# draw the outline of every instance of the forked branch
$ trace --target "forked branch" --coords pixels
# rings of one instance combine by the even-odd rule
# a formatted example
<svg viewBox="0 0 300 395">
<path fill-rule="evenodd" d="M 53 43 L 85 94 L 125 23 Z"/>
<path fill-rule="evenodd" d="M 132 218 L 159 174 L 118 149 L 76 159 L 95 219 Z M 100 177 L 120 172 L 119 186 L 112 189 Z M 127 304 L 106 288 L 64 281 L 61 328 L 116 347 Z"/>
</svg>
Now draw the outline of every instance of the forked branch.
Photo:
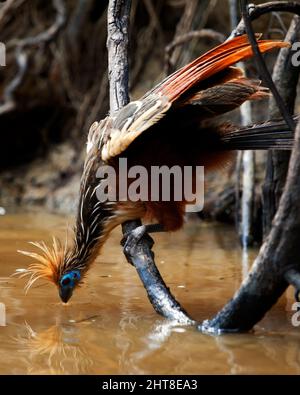
<svg viewBox="0 0 300 395">
<path fill-rule="evenodd" d="M 294 148 L 291 157 L 287 180 L 280 202 L 279 207 L 274 219 L 272 228 L 256 259 L 250 272 L 235 295 L 215 317 L 202 323 L 199 327 L 202 332 L 216 333 L 245 331 L 250 329 L 259 321 L 276 302 L 290 284 L 294 286 L 298 298 L 300 283 L 300 252 L 299 248 L 300 230 L 300 122 L 296 128 Z M 287 11 L 299 14 L 300 4 L 287 2 L 273 2 L 259 6 L 252 11 L 251 17 L 274 11 Z M 239 31 L 243 32 L 240 27 L 248 24 L 248 30 L 252 39 L 253 48 L 257 44 L 253 43 L 253 31 L 247 15 L 243 24 L 239 24 Z M 254 52 L 257 60 L 257 51 Z M 243 1 L 244 6 L 247 2 Z M 244 8 L 244 17 L 246 12 Z"/>
</svg>

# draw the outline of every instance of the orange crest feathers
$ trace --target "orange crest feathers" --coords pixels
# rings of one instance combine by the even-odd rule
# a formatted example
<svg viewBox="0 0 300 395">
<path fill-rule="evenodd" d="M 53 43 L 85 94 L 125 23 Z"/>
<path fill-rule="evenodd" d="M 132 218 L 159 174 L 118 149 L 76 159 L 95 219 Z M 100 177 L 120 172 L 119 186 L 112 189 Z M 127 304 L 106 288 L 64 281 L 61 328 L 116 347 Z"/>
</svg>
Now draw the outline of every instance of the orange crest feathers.
<svg viewBox="0 0 300 395">
<path fill-rule="evenodd" d="M 46 279 L 52 282 L 57 285 L 60 276 L 61 268 L 63 267 L 66 254 L 66 244 L 63 248 L 59 240 L 53 237 L 53 241 L 52 248 L 47 247 L 47 245 L 43 242 L 32 242 L 28 243 L 38 248 L 42 253 L 38 253 L 18 250 L 18 252 L 29 257 L 33 258 L 36 262 L 29 265 L 27 269 L 21 271 L 17 271 L 15 274 L 20 276 L 20 278 L 30 276 L 30 277 L 25 287 L 26 293 L 35 282 L 40 279 Z"/>
</svg>

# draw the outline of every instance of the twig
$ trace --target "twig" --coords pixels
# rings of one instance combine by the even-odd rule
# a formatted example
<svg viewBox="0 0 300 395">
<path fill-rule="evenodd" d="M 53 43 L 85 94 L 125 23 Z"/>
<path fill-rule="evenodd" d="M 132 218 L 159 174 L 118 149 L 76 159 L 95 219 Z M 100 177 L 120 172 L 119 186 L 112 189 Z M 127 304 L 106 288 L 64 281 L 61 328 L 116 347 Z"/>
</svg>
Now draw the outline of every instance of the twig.
<svg viewBox="0 0 300 395">
<path fill-rule="evenodd" d="M 260 74 L 266 84 L 271 91 L 273 95 L 280 110 L 282 116 L 291 130 L 295 130 L 295 125 L 293 119 L 287 109 L 284 102 L 281 97 L 274 83 L 266 65 L 263 57 L 258 45 L 254 31 L 253 31 L 251 19 L 249 16 L 248 7 L 248 0 L 241 0 L 242 14 L 247 34 L 252 47 L 253 53 L 255 54 L 255 58 Z"/>
<path fill-rule="evenodd" d="M 22 5 L 26 0 L 19 0 L 18 2 L 15 0 L 7 0 L 2 6 L 0 10 L 0 26 L 3 21 L 5 17 L 12 8 L 16 8 Z"/>
<path fill-rule="evenodd" d="M 258 5 L 251 4 L 248 10 L 251 21 L 258 19 L 262 15 L 274 12 L 289 12 L 300 16 L 300 3 L 291 1 L 274 1 Z M 244 19 L 242 19 L 236 28 L 232 32 L 229 39 L 233 37 L 245 34 L 246 30 L 245 23 Z"/>
<path fill-rule="evenodd" d="M 237 170 L 236 189 L 236 208 L 237 212 L 236 219 L 237 220 L 236 224 L 241 244 L 244 249 L 245 249 L 252 245 L 254 241 L 253 232 L 253 224 L 254 220 L 253 218 L 255 195 L 255 151 L 246 151 L 244 152 L 238 152 L 236 170 Z M 241 123 L 244 127 L 252 124 L 252 113 L 251 102 L 247 101 L 240 108 Z M 234 29 L 238 22 L 238 0 L 229 0 L 231 21 L 231 28 Z M 246 69 L 245 65 L 242 61 L 239 65 L 246 75 Z M 241 195 L 241 199 L 240 196 L 240 186 L 242 186 Z"/>
<path fill-rule="evenodd" d="M 214 40 L 221 43 L 225 41 L 226 38 L 225 35 L 219 32 L 215 31 L 211 29 L 203 29 L 201 30 L 197 30 L 188 32 L 178 36 L 169 44 L 166 46 L 165 51 L 165 61 L 167 73 L 169 73 L 169 72 L 174 65 L 172 64 L 171 59 L 172 52 L 177 46 L 181 45 L 194 38 L 199 38 L 201 39 L 206 38 Z"/>
<path fill-rule="evenodd" d="M 19 87 L 23 80 L 27 70 L 28 60 L 28 56 L 26 52 L 25 53 L 25 48 L 29 46 L 38 45 L 46 43 L 53 39 L 63 26 L 66 20 L 66 12 L 65 5 L 63 0 L 53 0 L 53 6 L 56 11 L 56 18 L 54 24 L 45 31 L 33 37 L 28 37 L 18 41 L 16 46 L 15 53 L 16 60 L 18 67 L 18 71 L 16 75 L 13 79 L 5 89 L 3 94 L 4 102 L 0 107 L 0 115 L 7 112 L 12 110 L 15 107 L 14 94 L 17 88 Z"/>
<path fill-rule="evenodd" d="M 27 69 L 28 61 L 27 55 L 23 53 L 19 47 L 16 50 L 16 59 L 18 67 L 18 71 L 16 75 L 5 89 L 3 94 L 4 102 L 0 107 L 0 115 L 13 110 L 15 108 L 14 93 L 16 89 L 22 82 Z"/>
<path fill-rule="evenodd" d="M 146 9 L 149 15 L 151 22 L 151 23 L 160 34 L 163 35 L 162 30 L 162 28 L 158 17 L 152 1 L 150 0 L 143 0 Z"/>
<path fill-rule="evenodd" d="M 242 165 L 244 156 L 244 151 L 238 151 L 236 161 L 235 174 L 236 172 L 235 187 L 235 220 L 236 230 L 239 236 L 241 236 L 241 224 L 242 220 L 241 203 L 241 180 L 242 174 L 244 170 Z M 229 4 L 229 8 L 231 25 L 231 30 L 233 31 L 237 25 L 239 20 L 238 9 L 238 0 L 228 0 Z M 240 115 L 242 119 L 242 114 L 240 114 Z"/>
<path fill-rule="evenodd" d="M 93 0 L 77 0 L 77 3 L 69 19 L 68 26 L 66 30 L 66 33 L 69 39 L 69 41 L 72 47 L 72 49 L 79 43 L 75 42 L 78 40 L 78 36 L 81 30 L 84 29 L 84 23 L 86 22 L 87 16 L 89 13 L 90 8 L 93 2 Z"/>
<path fill-rule="evenodd" d="M 185 2 L 185 7 L 180 20 L 176 27 L 176 30 L 174 39 L 175 39 L 179 36 L 186 33 L 192 29 L 192 25 L 193 19 L 194 18 L 197 6 L 197 0 L 191 0 Z M 178 49 L 173 52 L 172 57 L 170 63 L 174 65 L 178 64 L 180 55 L 181 53 L 179 49 Z"/>
<path fill-rule="evenodd" d="M 87 121 L 84 123 L 87 125 L 91 125 L 94 120 L 97 119 L 97 116 L 99 109 L 103 107 L 103 103 L 106 98 L 108 90 L 107 70 L 103 76 L 100 82 L 100 86 L 98 90 L 98 94 L 95 99 L 92 106 L 90 107 L 89 112 L 90 112 Z"/>
<path fill-rule="evenodd" d="M 185 3 L 185 8 L 181 18 L 176 28 L 175 39 L 180 36 L 192 30 L 200 30 L 204 27 L 209 14 L 216 4 L 216 0 L 187 0 Z M 170 64 L 174 69 L 179 68 L 186 64 L 191 60 L 190 56 L 193 52 L 193 45 L 196 43 L 193 41 L 188 41 L 187 44 L 180 47 L 176 47 L 171 57 Z M 171 68 L 168 72 L 172 72 Z"/>
<path fill-rule="evenodd" d="M 53 6 L 56 12 L 56 17 L 54 23 L 46 30 L 32 37 L 28 37 L 16 42 L 20 48 L 25 49 L 26 47 L 31 46 L 37 45 L 44 44 L 52 40 L 58 33 L 64 25 L 66 21 L 66 9 L 65 4 L 63 0 L 53 0 Z"/>
<path fill-rule="evenodd" d="M 273 13 L 274 17 L 275 18 L 276 18 L 279 23 L 279 24 L 281 28 L 285 35 L 287 33 L 287 29 L 281 17 L 280 18 L 280 14 L 276 12 Z"/>
<path fill-rule="evenodd" d="M 131 90 L 133 86 L 135 86 L 144 68 L 148 61 L 150 53 L 157 44 L 158 39 L 163 42 L 164 38 L 164 33 L 162 28 L 159 22 L 159 14 L 161 10 L 163 3 L 159 1 L 155 9 L 153 5 L 151 0 L 144 0 L 145 7 L 149 15 L 149 22 L 148 26 L 143 29 L 137 36 L 137 45 L 136 50 L 139 55 L 135 59 L 134 63 L 134 67 L 131 71 L 130 86 Z"/>
<path fill-rule="evenodd" d="M 239 0 L 228 0 L 229 4 L 230 19 L 231 25 L 231 30 L 232 30 L 237 26 L 239 19 L 237 1 Z"/>
</svg>

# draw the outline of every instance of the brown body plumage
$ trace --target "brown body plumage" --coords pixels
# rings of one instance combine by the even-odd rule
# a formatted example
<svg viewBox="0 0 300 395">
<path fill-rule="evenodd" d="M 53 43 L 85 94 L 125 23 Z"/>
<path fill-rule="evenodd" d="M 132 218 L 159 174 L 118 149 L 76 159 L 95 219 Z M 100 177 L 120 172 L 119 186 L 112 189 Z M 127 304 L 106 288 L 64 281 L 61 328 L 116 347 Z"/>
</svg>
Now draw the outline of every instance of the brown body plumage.
<svg viewBox="0 0 300 395">
<path fill-rule="evenodd" d="M 63 280 L 68 284 L 72 279 L 74 288 L 79 284 L 113 228 L 126 221 L 139 218 L 161 224 L 166 231 L 173 231 L 182 227 L 186 201 L 157 202 L 141 201 L 136 202 L 122 201 L 109 201 L 102 203 L 98 201 L 96 192 L 100 180 L 95 176 L 99 167 L 110 164 L 117 170 L 118 157 L 128 159 L 128 167 L 140 165 L 149 170 L 151 166 L 204 166 L 209 169 L 220 166 L 231 159 L 230 150 L 252 148 L 291 148 L 291 137 L 275 138 L 278 126 L 272 129 L 272 125 L 265 125 L 266 131 L 262 140 L 259 135 L 257 128 L 238 130 L 233 125 L 216 123 L 214 118 L 238 107 L 246 100 L 257 100 L 267 96 L 266 90 L 260 86 L 260 82 L 247 79 L 241 70 L 231 65 L 253 56 L 246 36 L 240 36 L 221 45 L 205 54 L 167 78 L 138 101 L 132 102 L 116 113 L 93 125 L 88 134 L 87 155 L 81 185 L 79 206 L 75 231 L 74 247 L 63 252 L 55 241 L 53 254 L 43 245 L 39 247 L 44 251 L 44 257 L 29 253 L 26 253 L 40 262 L 29 267 L 27 273 L 32 275 L 30 283 L 41 277 L 46 277 L 54 282 L 61 289 Z M 286 46 L 286 43 L 271 41 L 259 41 L 260 50 L 264 52 Z M 74 271 L 80 276 L 75 279 L 63 276 Z M 62 298 L 65 302 L 72 294 L 71 290 L 67 297 Z"/>
</svg>

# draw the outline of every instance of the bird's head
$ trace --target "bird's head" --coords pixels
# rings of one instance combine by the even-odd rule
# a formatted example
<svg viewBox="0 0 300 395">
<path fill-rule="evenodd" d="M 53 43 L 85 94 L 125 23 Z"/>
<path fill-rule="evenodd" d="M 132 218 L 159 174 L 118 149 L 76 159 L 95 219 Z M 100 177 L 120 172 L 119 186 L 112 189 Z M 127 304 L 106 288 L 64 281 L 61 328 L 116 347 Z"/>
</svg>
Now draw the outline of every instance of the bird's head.
<svg viewBox="0 0 300 395">
<path fill-rule="evenodd" d="M 75 288 L 79 283 L 81 278 L 81 274 L 79 270 L 71 270 L 60 277 L 58 286 L 59 290 L 59 295 L 62 301 L 62 302 L 67 303 L 71 297 Z"/>
<path fill-rule="evenodd" d="M 38 243 L 34 241 L 30 243 L 40 250 L 40 253 L 24 251 L 17 251 L 22 254 L 34 259 L 35 261 L 26 269 L 17 270 L 16 274 L 18 274 L 22 277 L 29 276 L 29 279 L 25 287 L 26 293 L 36 281 L 40 279 L 45 279 L 53 283 L 57 286 L 60 298 L 61 298 L 62 302 L 67 303 L 71 297 L 76 287 L 81 285 L 85 272 L 86 272 L 85 267 L 67 247 L 63 247 L 57 239 L 53 238 L 53 244 L 51 249 L 43 242 Z"/>
</svg>

